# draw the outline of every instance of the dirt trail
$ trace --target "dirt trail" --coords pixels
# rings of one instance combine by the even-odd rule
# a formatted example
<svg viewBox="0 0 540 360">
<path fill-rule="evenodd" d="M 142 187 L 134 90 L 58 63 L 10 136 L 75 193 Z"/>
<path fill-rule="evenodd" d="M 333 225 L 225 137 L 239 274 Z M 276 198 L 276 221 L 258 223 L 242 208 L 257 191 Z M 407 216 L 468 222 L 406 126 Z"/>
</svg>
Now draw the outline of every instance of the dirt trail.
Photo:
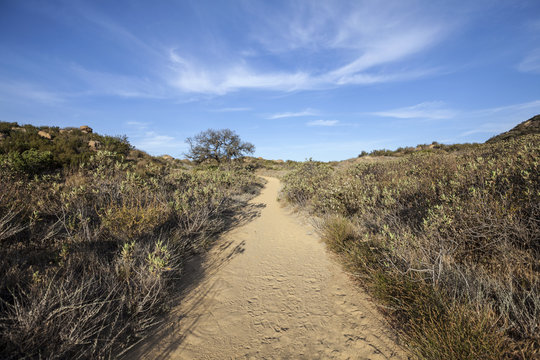
<svg viewBox="0 0 540 360">
<path fill-rule="evenodd" d="M 406 358 L 396 345 L 377 312 L 366 296 L 353 285 L 347 275 L 331 259 L 311 227 L 305 224 L 277 203 L 279 180 L 267 177 L 268 182 L 262 194 L 251 201 L 251 206 L 260 211 L 259 216 L 228 233 L 211 252 L 202 276 L 173 312 L 173 321 L 158 334 L 144 343 L 132 356 L 147 359 L 398 359 Z"/>
</svg>

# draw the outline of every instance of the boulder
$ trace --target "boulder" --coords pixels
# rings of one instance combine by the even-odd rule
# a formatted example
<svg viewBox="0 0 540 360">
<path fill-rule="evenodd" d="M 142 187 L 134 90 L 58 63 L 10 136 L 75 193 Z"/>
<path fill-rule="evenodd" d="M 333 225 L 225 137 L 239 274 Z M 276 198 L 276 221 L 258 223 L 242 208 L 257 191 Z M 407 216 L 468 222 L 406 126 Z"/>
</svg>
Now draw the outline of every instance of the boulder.
<svg viewBox="0 0 540 360">
<path fill-rule="evenodd" d="M 48 133 L 42 130 L 41 129 L 38 133 L 39 136 L 50 140 L 51 138 L 52 140 L 52 138 L 51 134 Z"/>
<path fill-rule="evenodd" d="M 82 126 L 80 126 L 80 130 L 84 133 L 92 133 L 93 131 L 93 129 L 88 126 L 84 125 Z"/>
<path fill-rule="evenodd" d="M 88 145 L 92 151 L 96 151 L 100 148 L 101 144 L 99 141 L 95 140 L 90 140 L 88 143 Z"/>
<path fill-rule="evenodd" d="M 162 159 L 167 160 L 174 160 L 174 157 L 173 157 L 169 155 L 165 155 L 161 156 Z"/>
<path fill-rule="evenodd" d="M 15 131 L 24 132 L 26 133 L 27 132 L 26 128 L 18 127 L 12 127 L 11 130 Z"/>
</svg>

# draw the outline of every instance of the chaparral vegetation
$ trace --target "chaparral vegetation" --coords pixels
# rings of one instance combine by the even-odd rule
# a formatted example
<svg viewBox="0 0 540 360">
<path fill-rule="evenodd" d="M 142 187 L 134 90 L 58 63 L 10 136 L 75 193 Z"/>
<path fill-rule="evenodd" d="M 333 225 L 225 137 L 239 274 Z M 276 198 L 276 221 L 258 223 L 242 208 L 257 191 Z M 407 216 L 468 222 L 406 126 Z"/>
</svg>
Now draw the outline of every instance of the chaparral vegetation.
<svg viewBox="0 0 540 360">
<path fill-rule="evenodd" d="M 214 235 L 231 225 L 229 219 L 236 209 L 260 189 L 261 181 L 240 165 L 228 166 L 226 170 L 212 164 L 197 166 L 168 157 L 158 158 L 132 148 L 125 137 L 100 136 L 87 127 L 62 129 L 50 127 L 19 126 L 15 123 L 0 123 L 0 349 L 1 357 L 9 359 L 31 358 L 66 359 L 111 357 L 119 355 L 128 345 L 145 334 L 168 308 L 186 260 L 192 252 L 205 250 Z"/>
<path fill-rule="evenodd" d="M 300 164 L 284 178 L 283 197 L 290 202 L 306 208 L 317 216 L 322 237 L 331 249 L 338 253 L 360 282 L 379 302 L 405 340 L 412 354 L 421 359 L 495 359 L 508 358 L 531 359 L 540 356 L 540 138 L 539 130 L 540 116 L 536 116 L 512 130 L 483 144 L 472 144 L 457 146 L 423 146 L 407 150 L 372 152 L 366 160 L 367 153 L 346 166 L 311 161 Z"/>
<path fill-rule="evenodd" d="M 415 359 L 530 359 L 540 356 L 540 115 L 482 144 L 433 144 L 394 150 L 377 150 L 343 162 L 296 162 L 248 157 L 254 145 L 243 142 L 230 130 L 209 130 L 189 139 L 191 161 L 175 159 L 169 156 L 154 157 L 132 147 L 124 136 L 100 136 L 87 127 L 61 129 L 0 122 L 0 353 L 7 358 L 100 358 L 121 356 L 133 343 L 147 335 L 172 305 L 171 300 L 183 280 L 184 265 L 191 254 L 209 249 L 215 236 L 234 225 L 234 214 L 261 189 L 262 181 L 255 173 L 282 177 L 282 199 L 311 213 L 328 248 L 337 253 L 354 278 L 372 295 Z"/>
</svg>

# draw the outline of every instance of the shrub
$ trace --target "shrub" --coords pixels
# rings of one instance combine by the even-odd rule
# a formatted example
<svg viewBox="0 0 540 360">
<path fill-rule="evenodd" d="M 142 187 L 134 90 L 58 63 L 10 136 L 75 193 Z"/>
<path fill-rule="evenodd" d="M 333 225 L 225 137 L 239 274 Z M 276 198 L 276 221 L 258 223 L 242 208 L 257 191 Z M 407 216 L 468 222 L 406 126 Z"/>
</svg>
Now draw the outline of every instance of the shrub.
<svg viewBox="0 0 540 360">
<path fill-rule="evenodd" d="M 342 251 L 348 247 L 347 243 L 351 241 L 355 241 L 357 237 L 353 226 L 349 220 L 345 218 L 338 216 L 331 216 L 322 223 L 321 231 L 323 240 L 328 244 L 330 248 L 338 252 Z"/>
<path fill-rule="evenodd" d="M 320 188 L 323 183 L 329 179 L 333 169 L 328 165 L 321 162 L 311 161 L 300 163 L 297 167 L 284 177 L 284 186 L 282 192 L 286 200 L 303 205 L 310 201 Z"/>
</svg>

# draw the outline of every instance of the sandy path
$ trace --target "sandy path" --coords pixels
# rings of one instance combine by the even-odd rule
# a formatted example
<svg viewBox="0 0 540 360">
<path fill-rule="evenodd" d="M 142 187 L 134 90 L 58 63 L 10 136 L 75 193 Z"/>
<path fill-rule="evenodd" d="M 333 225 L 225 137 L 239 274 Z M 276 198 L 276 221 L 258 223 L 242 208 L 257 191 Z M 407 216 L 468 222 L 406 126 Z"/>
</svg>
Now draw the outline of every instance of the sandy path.
<svg viewBox="0 0 540 360">
<path fill-rule="evenodd" d="M 309 226 L 304 224 L 276 202 L 280 182 L 274 178 L 265 178 L 269 181 L 261 195 L 251 201 L 252 206 L 260 210 L 259 216 L 228 233 L 211 252 L 202 276 L 173 312 L 173 322 L 131 355 L 146 359 L 395 359 L 405 358 L 393 341 L 376 311 L 365 295 L 354 286 L 338 265 L 331 260 L 323 245 Z"/>
</svg>

